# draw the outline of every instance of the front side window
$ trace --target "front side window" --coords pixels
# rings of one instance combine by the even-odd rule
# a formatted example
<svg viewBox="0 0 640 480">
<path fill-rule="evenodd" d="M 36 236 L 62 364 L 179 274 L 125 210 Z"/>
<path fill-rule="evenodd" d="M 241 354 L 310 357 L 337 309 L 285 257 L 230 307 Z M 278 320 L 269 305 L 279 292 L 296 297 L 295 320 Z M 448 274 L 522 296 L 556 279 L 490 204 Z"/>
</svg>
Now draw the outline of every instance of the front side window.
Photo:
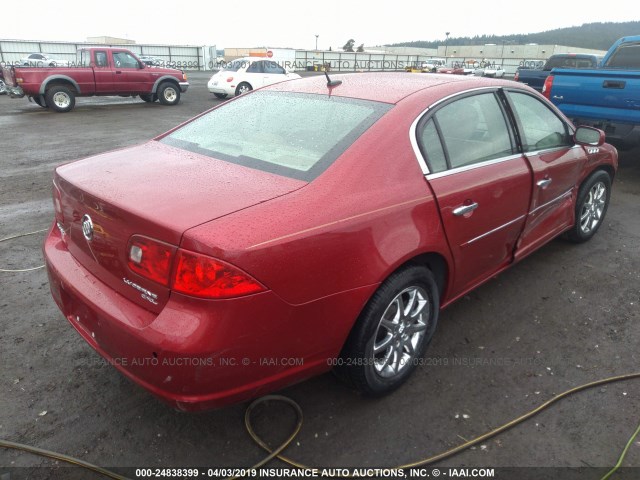
<svg viewBox="0 0 640 480">
<path fill-rule="evenodd" d="M 521 136 L 522 145 L 525 152 L 529 152 L 572 145 L 572 141 L 565 123 L 539 99 L 526 93 L 508 92 L 508 96 L 512 104 L 514 112 L 518 120 Z"/>
<path fill-rule="evenodd" d="M 454 101 L 445 105 L 436 111 L 432 118 L 435 123 L 433 127 L 427 123 L 422 134 L 425 149 L 434 169 L 443 169 L 441 155 L 433 150 L 433 146 L 427 144 L 429 136 L 433 138 L 435 143 L 435 126 L 439 131 L 447 162 L 449 168 L 457 168 L 514 154 L 513 144 L 507 123 L 498 101 L 493 93 L 485 93 L 465 97 Z"/>
<path fill-rule="evenodd" d="M 285 92 L 258 91 L 230 102 L 189 123 L 159 141 L 163 143 L 179 148 L 248 167 L 298 179 L 310 181 L 318 176 L 392 106 L 384 103 L 323 95 Z"/>
<path fill-rule="evenodd" d="M 116 67 L 125 68 L 139 68 L 139 64 L 136 58 L 127 52 L 114 52 L 113 55 L 114 63 Z"/>
</svg>

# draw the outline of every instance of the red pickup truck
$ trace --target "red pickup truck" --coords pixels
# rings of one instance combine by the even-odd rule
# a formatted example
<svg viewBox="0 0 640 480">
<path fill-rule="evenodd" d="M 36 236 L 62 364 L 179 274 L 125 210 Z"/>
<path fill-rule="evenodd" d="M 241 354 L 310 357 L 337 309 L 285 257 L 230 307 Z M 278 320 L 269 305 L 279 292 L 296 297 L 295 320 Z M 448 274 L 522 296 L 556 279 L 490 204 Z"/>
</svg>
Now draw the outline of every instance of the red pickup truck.
<svg viewBox="0 0 640 480">
<path fill-rule="evenodd" d="M 78 50 L 76 61 L 68 67 L 33 67 L 7 66 L 2 69 L 7 92 L 13 98 L 21 98 L 27 96 L 41 107 L 50 108 L 57 112 L 67 112 L 73 109 L 76 96 L 139 96 L 143 101 L 152 102 L 158 100 L 165 105 L 174 105 L 179 102 L 181 92 L 185 93 L 189 85 L 186 74 L 180 70 L 147 66 L 129 50 L 118 48 L 95 47 Z"/>
</svg>

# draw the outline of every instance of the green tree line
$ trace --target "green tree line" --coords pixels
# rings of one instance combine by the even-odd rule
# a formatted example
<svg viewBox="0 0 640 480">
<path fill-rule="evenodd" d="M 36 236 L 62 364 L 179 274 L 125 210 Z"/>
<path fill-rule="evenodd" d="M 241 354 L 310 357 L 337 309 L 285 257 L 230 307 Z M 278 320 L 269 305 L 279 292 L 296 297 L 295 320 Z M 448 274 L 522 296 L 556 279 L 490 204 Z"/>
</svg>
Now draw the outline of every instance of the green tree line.
<svg viewBox="0 0 640 480">
<path fill-rule="evenodd" d="M 450 37 L 447 41 L 449 45 L 519 44 L 535 43 L 542 44 L 561 45 L 598 50 L 607 50 L 618 39 L 624 36 L 640 35 L 640 21 L 625 22 L 587 23 L 582 25 L 528 34 L 516 34 L 500 36 L 494 35 L 479 35 L 472 37 Z M 428 48 L 436 48 L 446 42 L 444 40 L 426 41 L 420 40 L 416 41 L 396 43 L 388 46 L 402 46 Z"/>
</svg>

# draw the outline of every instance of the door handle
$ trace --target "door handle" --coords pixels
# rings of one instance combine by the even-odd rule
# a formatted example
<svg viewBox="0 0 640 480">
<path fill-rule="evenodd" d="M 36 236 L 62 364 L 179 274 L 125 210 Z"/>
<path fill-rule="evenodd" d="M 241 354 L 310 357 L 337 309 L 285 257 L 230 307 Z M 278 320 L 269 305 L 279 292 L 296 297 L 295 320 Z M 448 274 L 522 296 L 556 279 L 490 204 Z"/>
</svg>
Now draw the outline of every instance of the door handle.
<svg viewBox="0 0 640 480">
<path fill-rule="evenodd" d="M 468 205 L 464 205 L 456 208 L 453 210 L 453 214 L 457 216 L 462 216 L 474 210 L 478 207 L 478 203 L 475 202 Z"/>
<path fill-rule="evenodd" d="M 620 89 L 624 89 L 626 85 L 626 83 L 627 82 L 623 81 L 605 80 L 603 83 L 603 88 Z"/>
<path fill-rule="evenodd" d="M 116 74 L 120 74 L 123 72 L 121 71 L 116 70 L 115 72 Z"/>
<path fill-rule="evenodd" d="M 543 189 L 547 187 L 552 181 L 552 179 L 550 178 L 546 178 L 541 180 L 540 179 L 537 183 L 537 186 Z"/>
<path fill-rule="evenodd" d="M 555 100 L 562 100 L 565 98 L 562 96 L 554 95 L 551 97 Z"/>
</svg>

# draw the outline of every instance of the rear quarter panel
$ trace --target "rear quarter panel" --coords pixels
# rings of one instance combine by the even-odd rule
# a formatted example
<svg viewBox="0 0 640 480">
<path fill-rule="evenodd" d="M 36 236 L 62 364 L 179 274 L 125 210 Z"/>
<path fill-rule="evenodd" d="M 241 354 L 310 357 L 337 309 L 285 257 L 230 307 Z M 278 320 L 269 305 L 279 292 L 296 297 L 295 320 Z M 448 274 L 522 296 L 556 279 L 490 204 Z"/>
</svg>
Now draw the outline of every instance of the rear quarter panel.
<svg viewBox="0 0 640 480">
<path fill-rule="evenodd" d="M 450 262 L 449 252 L 433 195 L 422 173 L 410 143 L 409 126 L 427 104 L 419 100 L 397 105 L 364 134 L 321 176 L 298 191 L 187 231 L 183 238 L 182 247 L 205 252 L 241 267 L 289 303 L 298 305 L 341 292 L 379 283 L 403 263 L 420 253 L 437 252 Z"/>
<path fill-rule="evenodd" d="M 22 78 L 21 86 L 27 95 L 32 96 L 42 93 L 44 88 L 53 81 L 58 80 L 67 81 L 72 80 L 79 86 L 81 95 L 89 95 L 95 91 L 95 84 L 93 68 L 61 68 L 57 67 L 51 68 L 25 67 L 15 67 L 15 78 Z"/>
</svg>

